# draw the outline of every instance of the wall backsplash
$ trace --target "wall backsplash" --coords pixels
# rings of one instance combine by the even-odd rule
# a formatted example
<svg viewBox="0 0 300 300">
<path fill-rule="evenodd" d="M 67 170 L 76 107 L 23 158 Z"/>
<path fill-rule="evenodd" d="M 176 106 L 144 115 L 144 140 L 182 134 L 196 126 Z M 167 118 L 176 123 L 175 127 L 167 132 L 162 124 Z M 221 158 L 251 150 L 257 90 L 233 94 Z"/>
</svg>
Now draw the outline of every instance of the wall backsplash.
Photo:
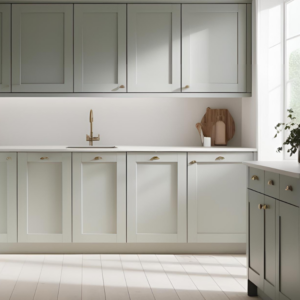
<svg viewBox="0 0 300 300">
<path fill-rule="evenodd" d="M 94 135 L 100 134 L 100 144 L 112 145 L 167 146 L 200 146 L 200 137 L 194 125 L 202 119 L 207 107 L 216 108 L 227 108 L 230 112 L 235 121 L 236 131 L 234 138 L 229 142 L 228 146 L 241 146 L 242 136 L 242 102 L 240 98 L 229 99 L 219 98 L 215 99 L 207 98 L 126 98 L 89 98 L 69 97 L 63 98 L 48 97 L 38 98 L 0 98 L 0 146 L 51 145 L 88 145 L 84 138 L 89 132 L 89 110 L 94 109 Z"/>
</svg>

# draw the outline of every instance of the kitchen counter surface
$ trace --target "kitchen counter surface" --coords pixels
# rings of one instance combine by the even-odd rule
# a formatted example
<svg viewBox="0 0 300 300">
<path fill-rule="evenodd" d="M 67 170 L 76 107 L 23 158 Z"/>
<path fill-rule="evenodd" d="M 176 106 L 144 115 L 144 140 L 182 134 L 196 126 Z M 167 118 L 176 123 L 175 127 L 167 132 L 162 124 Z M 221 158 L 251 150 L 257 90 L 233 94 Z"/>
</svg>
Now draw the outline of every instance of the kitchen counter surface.
<svg viewBox="0 0 300 300">
<path fill-rule="evenodd" d="M 208 148 L 202 147 L 172 147 L 150 146 L 116 146 L 116 148 L 97 148 L 97 145 L 93 146 L 94 147 L 82 146 L 80 144 L 79 148 L 66 148 L 69 146 L 0 146 L 0 152 L 257 152 L 257 149 L 253 148 L 231 147 L 212 147 Z"/>
<path fill-rule="evenodd" d="M 244 164 L 250 167 L 251 167 L 263 170 L 288 176 L 298 178 L 300 178 L 300 163 L 297 162 L 299 161 L 253 161 L 249 162 L 244 162 Z"/>
</svg>

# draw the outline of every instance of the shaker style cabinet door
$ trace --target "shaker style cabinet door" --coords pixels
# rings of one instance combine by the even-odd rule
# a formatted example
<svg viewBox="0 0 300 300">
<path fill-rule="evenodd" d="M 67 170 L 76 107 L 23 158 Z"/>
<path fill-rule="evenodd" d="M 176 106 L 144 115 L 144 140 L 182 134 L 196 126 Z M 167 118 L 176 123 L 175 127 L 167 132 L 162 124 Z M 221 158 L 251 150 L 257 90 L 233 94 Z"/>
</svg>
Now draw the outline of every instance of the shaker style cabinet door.
<svg viewBox="0 0 300 300">
<path fill-rule="evenodd" d="M 128 92 L 181 92 L 180 82 L 181 78 L 180 63 L 180 4 L 129 4 L 128 9 Z"/>
<path fill-rule="evenodd" d="M 118 242 L 122 243 L 126 243 L 126 153 L 73 153 L 73 242 L 110 243 L 114 243 Z"/>
<path fill-rule="evenodd" d="M 0 153 L 0 243 L 10 243 L 17 242 L 17 178 L 16 153 Z"/>
<path fill-rule="evenodd" d="M 12 4 L 12 92 L 73 92 L 73 4 Z"/>
<path fill-rule="evenodd" d="M 0 4 L 0 92 L 11 92 L 11 4 Z"/>
<path fill-rule="evenodd" d="M 187 243 L 187 238 L 186 233 L 187 229 L 186 208 L 187 208 L 186 197 L 186 153 L 127 153 L 127 242 L 132 243 Z"/>
<path fill-rule="evenodd" d="M 247 77 L 246 40 L 247 36 L 246 31 L 246 4 L 182 4 L 182 91 L 185 92 L 247 92 Z"/>
<path fill-rule="evenodd" d="M 71 242 L 71 153 L 19 153 L 18 158 L 18 241 L 28 243 L 32 242 L 45 243 L 58 242 L 56 243 Z"/>
<path fill-rule="evenodd" d="M 188 153 L 188 243 L 246 243 L 246 222 L 245 218 L 246 210 L 247 168 L 241 161 L 249 161 L 253 160 L 253 153 L 222 153 L 206 154 Z"/>
<path fill-rule="evenodd" d="M 75 83 L 74 92 L 126 92 L 126 4 L 75 4 L 74 35 L 74 77 Z"/>
</svg>

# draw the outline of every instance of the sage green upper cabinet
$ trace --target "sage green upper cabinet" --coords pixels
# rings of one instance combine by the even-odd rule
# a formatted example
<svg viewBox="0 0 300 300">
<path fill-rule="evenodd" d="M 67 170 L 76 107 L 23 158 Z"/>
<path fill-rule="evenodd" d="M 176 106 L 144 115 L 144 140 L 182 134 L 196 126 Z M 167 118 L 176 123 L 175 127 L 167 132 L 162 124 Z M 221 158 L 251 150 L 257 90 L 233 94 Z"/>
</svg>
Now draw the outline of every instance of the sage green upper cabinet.
<svg viewBox="0 0 300 300">
<path fill-rule="evenodd" d="M 126 92 L 126 4 L 75 4 L 74 35 L 74 75 L 75 83 L 74 92 Z"/>
<path fill-rule="evenodd" d="M 181 77 L 180 64 L 180 4 L 128 4 L 128 92 L 180 92 L 180 81 Z"/>
<path fill-rule="evenodd" d="M 73 4 L 17 4 L 12 6 L 12 92 L 73 92 Z"/>
<path fill-rule="evenodd" d="M 247 53 L 246 49 L 247 39 L 246 16 L 247 8 L 247 4 L 182 4 L 182 91 L 187 93 L 190 92 L 200 92 L 209 93 L 214 92 L 233 93 L 240 92 L 242 93 L 247 91 Z"/>
<path fill-rule="evenodd" d="M 1 4 L 0 7 L 0 92 L 10 92 L 11 88 L 10 80 L 11 74 L 11 55 L 10 51 L 11 51 L 10 47 L 11 43 L 10 30 L 10 23 L 11 8 L 10 4 Z"/>
</svg>

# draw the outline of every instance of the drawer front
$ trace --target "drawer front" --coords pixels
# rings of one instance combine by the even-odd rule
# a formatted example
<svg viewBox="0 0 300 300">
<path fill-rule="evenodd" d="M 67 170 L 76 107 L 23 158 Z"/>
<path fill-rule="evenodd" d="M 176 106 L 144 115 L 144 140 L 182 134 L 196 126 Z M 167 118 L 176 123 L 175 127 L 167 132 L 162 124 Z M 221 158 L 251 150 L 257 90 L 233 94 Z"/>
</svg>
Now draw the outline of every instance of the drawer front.
<svg viewBox="0 0 300 300">
<path fill-rule="evenodd" d="M 250 168 L 249 173 L 249 178 L 248 187 L 253 190 L 257 191 L 261 193 L 264 193 L 264 171 L 259 169 L 254 168 Z"/>
<path fill-rule="evenodd" d="M 300 180 L 298 179 L 282 175 L 280 175 L 280 200 L 294 205 L 299 206 L 300 198 Z"/>
<path fill-rule="evenodd" d="M 189 159 L 189 163 L 194 160 L 197 162 L 216 162 L 221 163 L 236 162 L 253 161 L 254 157 L 254 156 L 253 152 L 237 153 L 217 152 L 215 153 L 189 153 L 188 155 Z"/>
<path fill-rule="evenodd" d="M 264 178 L 265 184 L 264 183 L 265 194 L 271 197 L 279 199 L 279 192 L 280 188 L 279 187 L 279 174 L 274 173 L 266 171 L 265 172 Z"/>
</svg>

